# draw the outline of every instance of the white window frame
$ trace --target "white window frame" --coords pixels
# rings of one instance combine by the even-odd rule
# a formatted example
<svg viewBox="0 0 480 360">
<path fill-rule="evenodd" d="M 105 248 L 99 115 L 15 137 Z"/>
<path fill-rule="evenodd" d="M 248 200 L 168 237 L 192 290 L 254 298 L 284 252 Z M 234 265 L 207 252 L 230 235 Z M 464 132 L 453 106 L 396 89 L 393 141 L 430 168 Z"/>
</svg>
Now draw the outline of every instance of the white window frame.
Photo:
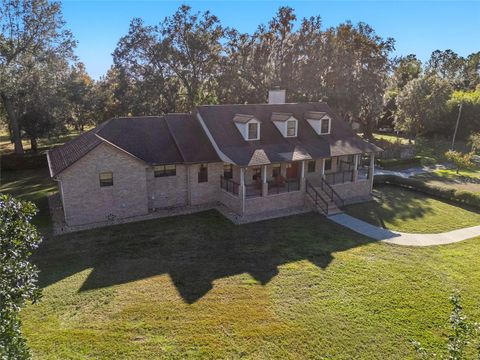
<svg viewBox="0 0 480 360">
<path fill-rule="evenodd" d="M 252 141 L 259 140 L 260 138 L 260 123 L 256 121 L 251 121 L 246 124 L 246 132 L 245 137 L 247 141 Z M 249 136 L 250 132 L 249 129 L 250 125 L 254 125 L 252 124 L 256 124 L 257 128 L 257 133 L 255 138 L 250 138 Z"/>
<path fill-rule="evenodd" d="M 320 126 L 319 131 L 320 129 L 320 135 L 326 135 L 330 134 L 331 130 L 331 119 L 328 117 L 326 117 L 320 120 Z M 323 122 L 324 121 L 328 121 L 328 132 L 322 132 Z"/>
<path fill-rule="evenodd" d="M 298 126 L 298 121 L 295 119 L 290 119 L 286 121 L 285 128 L 285 137 L 295 137 L 297 136 Z M 294 123 L 294 135 L 289 135 L 288 132 L 288 127 L 289 123 Z"/>
</svg>

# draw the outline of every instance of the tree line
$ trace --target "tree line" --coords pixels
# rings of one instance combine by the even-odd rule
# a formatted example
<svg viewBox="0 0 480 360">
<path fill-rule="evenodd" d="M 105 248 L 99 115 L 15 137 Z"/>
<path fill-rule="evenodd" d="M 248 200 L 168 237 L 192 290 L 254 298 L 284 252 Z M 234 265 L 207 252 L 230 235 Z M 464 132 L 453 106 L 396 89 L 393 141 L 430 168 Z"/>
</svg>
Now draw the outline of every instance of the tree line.
<svg viewBox="0 0 480 360">
<path fill-rule="evenodd" d="M 292 7 L 281 7 L 267 24 L 261 24 L 253 34 L 247 34 L 221 24 L 220 19 L 210 12 L 195 12 L 187 5 L 181 5 L 174 14 L 166 17 L 156 25 L 146 25 L 139 17 L 132 20 L 127 34 L 120 38 L 113 53 L 113 64 L 105 76 L 97 81 L 92 80 L 74 54 L 76 43 L 63 18 L 60 3 L 43 0 L 26 0 L 22 1 L 0 0 L 0 118 L 7 124 L 16 153 L 23 153 L 21 138 L 29 139 L 34 150 L 37 138 L 58 134 L 71 127 L 83 130 L 84 126 L 99 123 L 115 116 L 156 115 L 165 113 L 191 111 L 197 104 L 240 103 L 266 103 L 268 90 L 276 86 L 286 89 L 288 102 L 307 102 L 326 101 L 343 119 L 360 124 L 367 139 L 378 126 L 393 127 L 413 137 L 438 132 L 448 135 L 452 132 L 458 103 L 464 103 L 465 124 L 460 135 L 465 136 L 480 128 L 480 51 L 464 58 L 450 50 L 433 52 L 428 62 L 422 64 L 415 55 L 394 58 L 394 39 L 380 37 L 369 24 L 344 22 L 334 27 L 324 28 L 320 16 L 298 19 Z"/>
</svg>

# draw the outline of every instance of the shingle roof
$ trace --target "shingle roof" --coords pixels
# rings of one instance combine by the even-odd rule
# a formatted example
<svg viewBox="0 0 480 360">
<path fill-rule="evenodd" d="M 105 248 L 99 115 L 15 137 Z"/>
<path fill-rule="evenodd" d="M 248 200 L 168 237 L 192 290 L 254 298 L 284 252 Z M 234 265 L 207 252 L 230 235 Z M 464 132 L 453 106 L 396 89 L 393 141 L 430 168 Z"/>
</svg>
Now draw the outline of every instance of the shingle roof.
<svg viewBox="0 0 480 360">
<path fill-rule="evenodd" d="M 272 112 L 271 119 L 273 121 L 279 121 L 284 122 L 291 118 L 294 115 L 290 113 L 288 113 Z"/>
<path fill-rule="evenodd" d="M 303 104 L 259 104 L 199 106 L 197 109 L 210 133 L 221 151 L 236 164 L 241 166 L 258 165 L 268 162 L 273 163 L 305 159 L 318 158 L 382 151 L 378 147 L 361 139 L 352 131 L 347 123 L 342 120 L 337 119 L 326 103 L 305 103 Z M 262 122 L 260 140 L 253 142 L 245 141 L 240 133 L 231 120 L 235 114 L 250 114 Z M 276 127 L 271 119 L 273 113 L 289 113 L 298 120 L 298 132 L 297 137 L 285 138 Z M 316 116 L 328 114 L 332 118 L 331 135 L 318 135 L 306 120 L 305 116 L 308 112 Z M 259 161 L 259 153 L 263 155 Z"/>
<path fill-rule="evenodd" d="M 165 117 L 167 125 L 183 158 L 183 163 L 192 163 L 215 162 L 220 160 L 215 150 L 200 124 L 194 115 L 190 114 L 167 114 Z"/>
<path fill-rule="evenodd" d="M 307 119 L 316 120 L 320 120 L 327 114 L 326 112 L 308 111 L 305 114 L 305 118 Z"/>
<path fill-rule="evenodd" d="M 48 154 L 51 176 L 55 176 L 85 155 L 94 148 L 103 142 L 110 143 L 137 158 L 151 165 L 208 162 L 220 161 L 205 133 L 193 116 L 185 114 L 172 114 L 165 117 L 129 117 L 112 119 L 85 133 L 61 146 L 50 150 Z"/>
<path fill-rule="evenodd" d="M 197 111 L 219 149 L 237 165 L 246 166 L 338 156 L 381 151 L 378 147 L 359 138 L 344 121 L 338 120 L 325 103 L 309 103 L 305 104 L 267 104 L 200 106 Z M 49 168 L 53 177 L 71 165 L 103 142 L 110 143 L 137 158 L 151 165 L 162 164 L 213 162 L 221 161 L 199 122 L 193 114 L 169 114 L 161 117 L 139 117 L 111 119 L 92 130 L 67 143 L 48 152 Z M 245 141 L 232 120 L 236 117 L 238 121 L 246 122 L 254 118 L 262 122 L 260 140 L 256 141 Z M 284 138 L 271 119 L 284 119 L 287 115 L 295 117 L 298 121 L 298 132 L 296 137 Z M 331 135 L 317 135 L 306 119 L 306 115 L 318 117 L 328 114 L 332 118 Z"/>
<path fill-rule="evenodd" d="M 48 151 L 47 156 L 51 176 L 54 176 L 81 158 L 98 145 L 102 143 L 102 140 L 95 135 L 97 131 L 107 123 L 104 123 L 98 127 L 82 134 L 81 135 L 62 146 L 54 148 Z"/>
<path fill-rule="evenodd" d="M 233 117 L 233 122 L 242 123 L 246 123 L 255 118 L 253 115 L 247 114 L 235 114 Z"/>
</svg>

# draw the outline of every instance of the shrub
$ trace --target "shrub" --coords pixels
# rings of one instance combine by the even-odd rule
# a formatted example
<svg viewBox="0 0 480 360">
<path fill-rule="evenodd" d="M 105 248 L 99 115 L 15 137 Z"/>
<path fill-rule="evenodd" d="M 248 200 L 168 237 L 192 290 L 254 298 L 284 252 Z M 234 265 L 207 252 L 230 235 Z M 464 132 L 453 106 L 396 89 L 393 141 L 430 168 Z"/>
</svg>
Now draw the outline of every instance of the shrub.
<svg viewBox="0 0 480 360">
<path fill-rule="evenodd" d="M 417 156 L 413 158 L 399 159 L 377 159 L 377 164 L 382 167 L 385 168 L 389 168 L 401 166 L 417 166 L 421 165 L 422 158 L 419 156 Z"/>
<path fill-rule="evenodd" d="M 450 161 L 454 162 L 454 163 L 456 167 L 456 173 L 458 174 L 460 169 L 464 168 L 465 169 L 471 167 L 475 166 L 474 165 L 472 161 L 473 152 L 471 153 L 463 153 L 451 150 L 450 150 L 445 153 L 445 157 Z"/>
<path fill-rule="evenodd" d="M 428 184 L 421 180 L 412 178 L 404 178 L 392 175 L 378 175 L 374 177 L 374 185 L 383 185 L 385 184 L 404 187 L 416 191 L 420 192 L 450 201 L 456 202 L 471 206 L 480 209 L 480 194 L 464 190 L 458 190 L 430 184 Z"/>
</svg>

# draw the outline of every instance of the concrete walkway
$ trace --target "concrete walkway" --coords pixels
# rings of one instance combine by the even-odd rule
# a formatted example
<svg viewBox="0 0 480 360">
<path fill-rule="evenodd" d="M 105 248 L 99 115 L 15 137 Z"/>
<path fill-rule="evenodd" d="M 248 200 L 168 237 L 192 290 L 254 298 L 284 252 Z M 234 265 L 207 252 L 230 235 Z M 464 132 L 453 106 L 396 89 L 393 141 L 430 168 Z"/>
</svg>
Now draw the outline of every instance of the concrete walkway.
<svg viewBox="0 0 480 360">
<path fill-rule="evenodd" d="M 412 246 L 428 246 L 448 244 L 453 243 L 480 236 L 480 225 L 438 234 L 415 234 L 398 232 L 385 229 L 372 225 L 361 220 L 343 213 L 335 215 L 329 217 L 329 219 L 356 232 L 376 240 L 397 245 Z"/>
</svg>

